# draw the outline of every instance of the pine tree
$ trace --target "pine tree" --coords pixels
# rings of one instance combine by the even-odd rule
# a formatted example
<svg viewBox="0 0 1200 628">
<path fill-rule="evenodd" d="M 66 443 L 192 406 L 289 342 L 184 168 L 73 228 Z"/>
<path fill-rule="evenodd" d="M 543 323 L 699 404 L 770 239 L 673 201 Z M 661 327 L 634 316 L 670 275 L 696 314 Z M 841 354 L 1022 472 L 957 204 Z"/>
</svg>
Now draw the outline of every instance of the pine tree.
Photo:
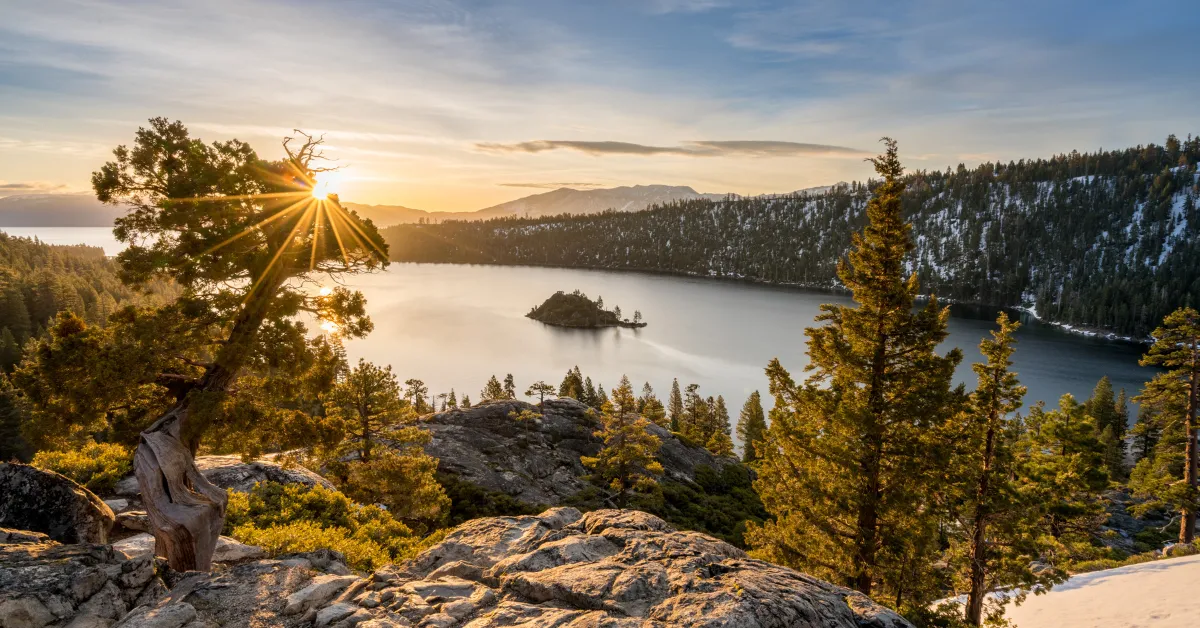
<svg viewBox="0 0 1200 628">
<path fill-rule="evenodd" d="M 1025 423 L 1026 429 L 1018 446 L 1025 461 L 1021 468 L 1022 478 L 1037 501 L 1045 505 L 1044 519 L 1049 533 L 1070 551 L 1072 543 L 1087 544 L 1107 517 L 1100 494 L 1108 488 L 1109 478 L 1105 463 L 1105 451 L 1100 441 L 1094 420 L 1069 393 L 1060 398 L 1058 408 L 1046 412 L 1041 402 L 1032 407 Z"/>
<path fill-rule="evenodd" d="M 1020 433 L 1021 421 L 1007 418 L 1020 407 L 1025 388 L 1010 369 L 1014 343 L 1013 332 L 1020 326 L 1001 313 L 997 321 L 998 329 L 980 343 L 980 350 L 986 359 L 985 363 L 972 365 L 979 382 L 950 431 L 958 448 L 952 462 L 959 480 L 952 489 L 956 502 L 956 526 L 949 526 L 948 564 L 952 566 L 966 593 L 965 619 L 969 625 L 982 626 L 985 620 L 1000 620 L 1005 604 L 998 603 L 985 615 L 985 603 L 989 594 L 1000 588 L 1017 588 L 1015 595 L 1022 596 L 1035 586 L 1049 586 L 1064 579 L 1065 574 L 1053 569 L 1033 571 L 1031 566 L 1046 548 L 1039 542 L 1041 513 L 1037 505 L 1024 497 L 1017 473 L 1019 462 L 1015 446 Z"/>
<path fill-rule="evenodd" d="M 597 479 L 604 482 L 616 495 L 616 502 L 619 507 L 625 507 L 630 493 L 635 490 L 644 492 L 656 485 L 655 476 L 663 474 L 663 468 L 655 457 L 662 442 L 647 430 L 649 423 L 636 413 L 636 401 L 627 378 L 623 377 L 621 383 L 613 392 L 612 399 L 605 401 L 600 415 L 601 429 L 594 434 L 605 442 L 601 450 L 595 457 L 582 456 L 581 463 L 594 470 Z"/>
<path fill-rule="evenodd" d="M 412 412 L 402 404 L 399 386 L 390 366 L 381 368 L 360 358 L 359 364 L 332 388 L 327 397 L 326 408 L 328 415 L 346 423 L 346 431 L 354 436 L 352 448 L 358 459 L 369 461 L 379 433 L 410 418 Z"/>
<path fill-rule="evenodd" d="M 468 394 L 464 394 L 463 398 L 459 406 L 464 409 L 468 409 L 471 408 L 471 402 Z"/>
<path fill-rule="evenodd" d="M 763 441 L 767 427 L 760 394 L 757 390 L 752 392 L 742 407 L 737 425 L 737 434 L 743 445 L 743 454 L 742 459 L 744 463 L 749 464 L 757 460 L 756 446 Z"/>
<path fill-rule="evenodd" d="M 683 412 L 683 403 L 679 385 L 678 379 L 673 379 L 672 385 L 668 402 L 667 409 L 669 421 L 670 431 L 679 433 L 682 428 L 681 424 Z"/>
<path fill-rule="evenodd" d="M 579 400 L 585 404 L 592 407 L 597 407 L 598 403 L 597 400 L 598 396 L 590 376 L 584 379 L 584 384 L 581 398 Z"/>
<path fill-rule="evenodd" d="M 507 398 L 505 391 L 499 380 L 493 374 L 488 381 L 480 394 L 481 401 L 486 401 L 499 400 Z"/>
<path fill-rule="evenodd" d="M 505 376 L 503 387 L 504 389 L 504 398 L 511 400 L 516 399 L 516 389 L 513 375 L 510 373 Z"/>
<path fill-rule="evenodd" d="M 776 359 L 766 368 L 771 392 L 776 399 L 755 486 L 774 520 L 748 527 L 747 540 L 761 557 L 844 583 L 867 595 L 882 590 L 893 596 L 896 605 L 923 605 L 932 594 L 915 571 L 928 570 L 935 547 L 936 515 L 927 503 L 944 476 L 937 434 L 959 405 L 959 394 L 949 387 L 962 352 L 940 356 L 935 349 L 945 337 L 949 310 L 932 297 L 916 312 L 913 304 L 920 291 L 916 275 L 904 277 L 905 261 L 914 246 L 902 214 L 901 195 L 905 187 L 895 142 L 886 138 L 887 152 L 873 161 L 882 179 L 867 207 L 868 226 L 853 238 L 853 248 L 837 270 L 843 284 L 852 291 L 856 307 L 823 304 L 818 327 L 808 329 L 811 377 L 800 387 Z"/>
<path fill-rule="evenodd" d="M 455 391 L 451 388 L 447 402 L 448 408 L 458 408 L 458 404 Z"/>
<path fill-rule="evenodd" d="M 649 421 L 664 428 L 669 428 L 669 423 L 666 417 L 666 411 L 661 401 L 658 400 L 649 382 L 645 382 L 643 386 L 642 393 L 638 400 L 639 404 L 639 412 Z"/>
<path fill-rule="evenodd" d="M 21 353 L 21 348 L 13 334 L 8 327 L 0 328 L 0 372 L 6 373 L 11 372 L 14 366 L 19 362 Z"/>
<path fill-rule="evenodd" d="M 1109 377 L 1103 376 L 1093 390 L 1092 396 L 1085 404 L 1085 410 L 1094 420 L 1099 431 L 1098 437 L 1105 451 L 1105 463 L 1111 478 L 1121 478 L 1125 476 L 1125 422 L 1128 418 L 1123 415 L 1114 397 L 1114 392 Z"/>
<path fill-rule="evenodd" d="M 554 397 L 556 389 L 552 385 L 540 380 L 530 386 L 525 393 L 526 396 L 532 397 L 537 396 L 539 401 L 539 405 L 543 403 L 547 395 Z"/>
<path fill-rule="evenodd" d="M 21 426 L 24 421 L 23 414 L 17 400 L 16 392 L 10 382 L 7 375 L 0 373 L 0 462 L 7 462 L 13 460 L 28 460 L 33 453 L 21 433 Z"/>
<path fill-rule="evenodd" d="M 405 381 L 405 390 L 404 395 L 414 409 L 418 413 L 426 413 L 433 410 L 432 406 L 425 401 L 425 396 L 429 391 L 422 380 L 416 379 L 409 379 Z"/>
<path fill-rule="evenodd" d="M 561 398 L 571 398 L 582 401 L 584 384 L 579 374 L 578 367 L 574 369 L 569 369 L 563 379 L 558 390 L 558 396 Z"/>
<path fill-rule="evenodd" d="M 609 398 L 602 385 L 597 385 L 597 393 L 595 399 L 596 404 L 602 408 L 604 404 L 608 402 Z"/>
<path fill-rule="evenodd" d="M 718 395 L 713 405 L 710 413 L 711 421 L 711 429 L 705 446 L 711 452 L 719 456 L 733 456 L 733 442 L 730 435 L 731 431 L 730 418 L 722 395 Z"/>
<path fill-rule="evenodd" d="M 1197 414 L 1200 409 L 1200 313 L 1191 308 L 1180 308 L 1165 318 L 1162 325 L 1154 331 L 1155 342 L 1140 362 L 1143 366 L 1152 365 L 1169 369 L 1165 375 L 1184 383 L 1187 390 L 1182 416 L 1178 416 L 1183 426 L 1183 463 L 1182 486 L 1176 499 L 1181 518 L 1179 543 L 1191 543 L 1194 538 L 1197 514 L 1197 428 Z"/>
</svg>

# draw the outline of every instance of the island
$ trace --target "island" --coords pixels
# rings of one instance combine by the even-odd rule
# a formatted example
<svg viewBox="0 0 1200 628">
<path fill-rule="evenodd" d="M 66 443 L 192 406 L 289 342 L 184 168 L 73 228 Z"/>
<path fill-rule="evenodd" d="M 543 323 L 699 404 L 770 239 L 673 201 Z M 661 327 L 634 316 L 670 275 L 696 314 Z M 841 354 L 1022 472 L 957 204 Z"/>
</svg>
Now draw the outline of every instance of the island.
<svg viewBox="0 0 1200 628">
<path fill-rule="evenodd" d="M 594 301 L 578 290 L 571 293 L 559 291 L 552 295 L 539 306 L 533 308 L 526 316 L 535 320 L 551 325 L 575 328 L 592 328 L 615 327 L 641 328 L 646 326 L 639 310 L 635 312 L 632 320 L 622 318 L 619 305 L 612 310 L 604 309 L 602 297 Z"/>
</svg>

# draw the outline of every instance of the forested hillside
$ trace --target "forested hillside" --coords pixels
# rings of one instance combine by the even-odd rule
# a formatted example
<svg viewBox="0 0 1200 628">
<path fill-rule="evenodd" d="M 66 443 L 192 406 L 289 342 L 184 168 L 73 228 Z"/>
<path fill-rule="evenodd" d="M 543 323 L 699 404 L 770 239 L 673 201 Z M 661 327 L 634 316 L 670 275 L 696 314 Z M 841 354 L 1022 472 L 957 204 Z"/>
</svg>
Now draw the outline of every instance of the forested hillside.
<svg viewBox="0 0 1200 628">
<path fill-rule="evenodd" d="M 122 306 L 130 303 L 157 302 L 161 296 L 171 296 L 172 292 L 167 286 L 156 283 L 152 288 L 152 295 L 145 295 L 123 284 L 117 274 L 117 264 L 105 258 L 100 247 L 48 245 L 31 239 L 14 237 L 0 232 L 0 370 L 9 371 L 20 356 L 20 349 L 29 338 L 40 334 L 59 311 L 72 311 L 90 324 L 105 325 L 109 315 Z"/>
<path fill-rule="evenodd" d="M 1007 306 L 1032 306 L 1045 319 L 1143 337 L 1172 309 L 1195 304 L 1200 292 L 1200 186 L 1195 168 L 1200 157 L 1200 139 L 1179 140 L 1172 136 L 1164 144 L 1085 154 L 1074 152 L 1052 158 L 907 174 L 903 211 L 913 225 L 916 248 L 909 260 L 924 289 L 955 300 Z M 642 212 L 397 226 L 384 231 L 396 261 L 546 265 L 665 272 L 838 289 L 835 266 L 849 248 L 851 234 L 865 225 L 864 207 L 877 182 L 842 184 L 822 193 L 721 200 L 696 199 L 660 205 Z"/>
</svg>

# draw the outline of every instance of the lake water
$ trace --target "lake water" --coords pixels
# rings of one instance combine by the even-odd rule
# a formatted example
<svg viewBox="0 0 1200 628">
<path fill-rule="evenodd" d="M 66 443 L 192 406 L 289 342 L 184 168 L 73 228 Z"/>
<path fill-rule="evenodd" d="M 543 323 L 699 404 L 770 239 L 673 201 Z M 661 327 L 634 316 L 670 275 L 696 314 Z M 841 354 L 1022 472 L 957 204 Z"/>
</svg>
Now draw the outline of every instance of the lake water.
<svg viewBox="0 0 1200 628">
<path fill-rule="evenodd" d="M 427 264 L 393 264 L 384 273 L 352 278 L 351 285 L 364 291 L 376 330 L 366 339 L 348 342 L 349 357 L 392 365 L 400 378 L 418 377 L 435 393 L 454 391 L 476 398 L 488 377 L 512 373 L 521 392 L 536 379 L 558 384 L 567 370 L 575 365 L 608 390 L 626 373 L 638 389 L 647 380 L 664 400 L 675 376 L 682 386 L 697 382 L 703 395 L 724 395 L 733 417 L 751 391 L 768 392 L 763 368 L 775 356 L 801 381 L 806 363 L 804 328 L 812 325 L 820 304 L 830 302 L 850 303 L 847 297 L 766 286 L 668 276 L 550 268 Z M 1133 395 L 1153 373 L 1137 365 L 1141 349 L 1135 345 L 1078 336 L 1025 317 L 1013 361 L 1022 383 L 1028 387 L 1027 405 L 1041 399 L 1053 406 L 1064 392 L 1086 399 L 1097 380 L 1106 375 Z M 606 307 L 620 306 L 625 317 L 640 309 L 649 325 L 640 329 L 575 330 L 553 327 L 525 318 L 524 314 L 555 291 L 577 289 L 594 298 L 602 295 Z M 966 356 L 956 375 L 971 388 L 976 380 L 969 363 L 982 360 L 976 345 L 993 328 L 996 311 L 956 306 L 945 348 L 961 346 Z"/>
<path fill-rule="evenodd" d="M 767 391 L 763 367 L 775 356 L 801 381 L 806 360 L 804 328 L 812 325 L 821 302 L 850 303 L 847 297 L 766 286 L 667 276 L 549 268 L 427 264 L 392 264 L 386 272 L 350 278 L 350 285 L 364 291 L 376 330 L 366 339 L 347 342 L 348 356 L 391 365 L 401 380 L 414 377 L 424 380 L 434 395 L 454 389 L 460 398 L 465 393 L 476 399 L 487 378 L 513 373 L 520 391 L 539 379 L 558 385 L 567 369 L 578 365 L 585 374 L 610 390 L 626 373 L 638 389 L 648 380 L 664 401 L 675 376 L 682 386 L 697 382 L 703 395 L 724 395 L 733 417 L 751 390 Z M 1074 335 L 1023 316 L 1013 365 L 1027 389 L 1026 406 L 1043 399 L 1052 406 L 1064 392 L 1086 399 L 1098 378 L 1106 375 L 1133 395 L 1154 372 L 1137 365 L 1141 346 Z M 619 305 L 627 318 L 640 309 L 649 325 L 640 329 L 575 330 L 550 327 L 523 316 L 555 291 L 577 289 L 593 297 L 602 296 L 607 307 Z M 960 346 L 966 357 L 956 376 L 971 387 L 975 380 L 969 364 L 980 359 L 976 345 L 994 326 L 995 310 L 956 306 L 945 348 Z M 13 235 L 34 236 L 51 243 L 99 245 L 111 256 L 122 248 L 107 228 L 0 228 Z"/>
</svg>

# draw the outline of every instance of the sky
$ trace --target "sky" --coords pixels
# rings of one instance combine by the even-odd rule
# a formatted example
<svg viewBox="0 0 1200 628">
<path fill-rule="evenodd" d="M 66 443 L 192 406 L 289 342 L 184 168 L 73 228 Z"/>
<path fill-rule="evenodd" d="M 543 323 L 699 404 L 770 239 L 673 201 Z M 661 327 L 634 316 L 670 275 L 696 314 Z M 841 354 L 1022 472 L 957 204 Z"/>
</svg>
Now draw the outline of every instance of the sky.
<svg viewBox="0 0 1200 628">
<path fill-rule="evenodd" d="M 1149 143 L 1200 131 L 1200 87 L 1195 68 L 1200 16 L 1195 0 L 984 2 L 921 0 L 793 2 L 700 0 L 318 1 L 230 0 L 0 0 L 0 194 L 87 192 L 90 175 L 151 116 L 183 120 L 194 136 L 211 142 L 235 137 L 251 143 L 263 158 L 278 158 L 281 139 L 296 129 L 325 136 L 327 155 L 340 166 L 334 186 L 344 201 L 455 211 L 476 209 L 561 186 L 581 188 L 644 184 L 686 185 L 709 193 L 776 193 L 868 177 L 880 136 L 895 137 L 908 168 L 932 169 Z"/>
</svg>

